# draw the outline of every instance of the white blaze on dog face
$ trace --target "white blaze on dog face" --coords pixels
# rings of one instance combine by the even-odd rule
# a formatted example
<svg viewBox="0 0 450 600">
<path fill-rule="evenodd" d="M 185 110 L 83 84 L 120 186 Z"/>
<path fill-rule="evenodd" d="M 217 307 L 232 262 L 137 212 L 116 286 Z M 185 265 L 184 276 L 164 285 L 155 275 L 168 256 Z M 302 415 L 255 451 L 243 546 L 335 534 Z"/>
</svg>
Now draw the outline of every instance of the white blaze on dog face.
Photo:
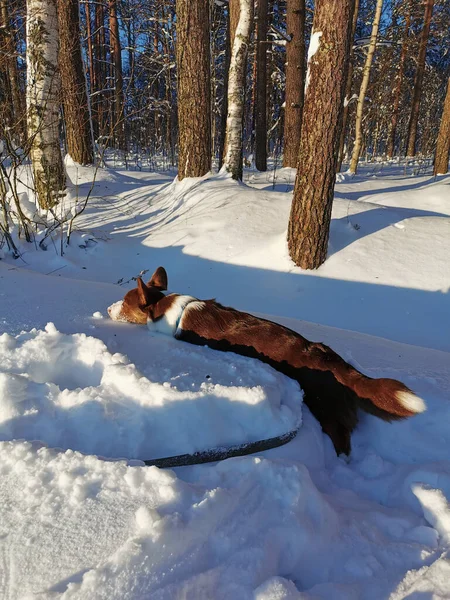
<svg viewBox="0 0 450 600">
<path fill-rule="evenodd" d="M 123 300 L 120 300 L 111 305 L 107 310 L 109 315 L 112 320 L 117 321 L 125 321 L 125 319 L 121 317 L 121 312 L 123 304 Z"/>
</svg>

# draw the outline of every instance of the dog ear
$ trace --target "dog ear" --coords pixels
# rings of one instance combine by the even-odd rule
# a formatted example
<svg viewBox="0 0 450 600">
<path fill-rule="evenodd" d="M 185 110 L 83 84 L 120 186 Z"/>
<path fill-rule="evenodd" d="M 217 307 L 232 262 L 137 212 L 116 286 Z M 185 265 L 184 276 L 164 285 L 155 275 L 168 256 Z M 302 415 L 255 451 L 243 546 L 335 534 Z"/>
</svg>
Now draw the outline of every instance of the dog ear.
<svg viewBox="0 0 450 600">
<path fill-rule="evenodd" d="M 150 298 L 150 291 L 140 277 L 138 277 L 137 279 L 138 297 L 140 306 L 141 305 L 146 306 L 149 304 Z"/>
<path fill-rule="evenodd" d="M 156 270 L 149 281 L 147 285 L 150 287 L 155 287 L 161 290 L 168 290 L 168 277 L 165 269 L 161 266 L 156 269 Z"/>
</svg>

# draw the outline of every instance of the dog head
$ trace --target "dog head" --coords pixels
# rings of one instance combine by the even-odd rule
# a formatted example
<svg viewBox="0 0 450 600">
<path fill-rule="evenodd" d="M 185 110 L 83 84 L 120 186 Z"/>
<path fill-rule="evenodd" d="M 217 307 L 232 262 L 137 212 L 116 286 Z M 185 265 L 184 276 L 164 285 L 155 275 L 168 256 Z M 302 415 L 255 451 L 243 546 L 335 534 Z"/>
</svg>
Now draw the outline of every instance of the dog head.
<svg viewBox="0 0 450 600">
<path fill-rule="evenodd" d="M 137 280 L 137 288 L 131 290 L 127 292 L 123 300 L 116 302 L 107 309 L 109 315 L 112 320 L 140 324 L 146 324 L 151 307 L 161 300 L 166 295 L 162 292 L 167 290 L 168 282 L 167 273 L 163 267 L 158 267 L 146 285 L 139 276 Z"/>
</svg>

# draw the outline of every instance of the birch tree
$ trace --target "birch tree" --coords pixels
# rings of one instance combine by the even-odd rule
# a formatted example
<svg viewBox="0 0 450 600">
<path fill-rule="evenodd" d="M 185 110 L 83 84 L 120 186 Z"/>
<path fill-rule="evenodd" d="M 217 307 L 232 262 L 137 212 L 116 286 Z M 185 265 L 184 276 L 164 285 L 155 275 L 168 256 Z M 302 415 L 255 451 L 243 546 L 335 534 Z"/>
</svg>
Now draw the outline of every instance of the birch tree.
<svg viewBox="0 0 450 600">
<path fill-rule="evenodd" d="M 178 134 L 179 158 L 178 179 L 203 176 L 211 170 L 211 116 L 210 87 L 210 42 L 209 37 L 210 31 L 209 4 L 203 0 L 177 0 L 176 6 L 177 22 L 177 40 L 176 49 L 177 71 L 178 109 Z"/>
<path fill-rule="evenodd" d="M 295 168 L 297 164 L 301 132 L 301 127 L 304 97 L 305 61 L 305 43 L 304 39 L 305 19 L 305 0 L 287 0 L 286 31 L 290 39 L 286 46 L 286 54 L 285 75 L 286 79 L 285 90 L 284 142 L 283 161 L 283 166 Z"/>
<path fill-rule="evenodd" d="M 447 89 L 441 120 L 437 141 L 434 166 L 434 175 L 445 174 L 448 172 L 448 168 L 450 147 L 450 77 L 447 83 Z"/>
<path fill-rule="evenodd" d="M 288 231 L 288 243 L 290 255 L 295 264 L 306 269 L 316 269 L 326 260 L 334 188 L 336 173 L 338 143 L 342 124 L 342 113 L 351 36 L 351 23 L 355 0 L 317 0 L 315 10 L 310 44 L 308 54 L 308 65 L 306 79 L 306 87 L 298 165 Z"/>
<path fill-rule="evenodd" d="M 27 18 L 26 22 L 27 44 L 27 89 L 26 93 L 27 107 L 27 126 L 36 195 L 40 206 L 45 209 L 50 209 L 58 203 L 59 196 L 66 185 L 59 138 L 60 78 L 58 68 L 58 24 L 56 0 L 27 0 Z"/>
<path fill-rule="evenodd" d="M 411 157 L 415 156 L 416 150 L 416 139 L 423 80 L 425 69 L 426 52 L 434 3 L 434 0 L 425 0 L 425 6 L 423 26 L 420 36 L 419 47 L 419 53 L 417 61 L 417 68 L 414 83 L 413 96 L 410 117 L 408 127 L 408 135 L 406 156 Z"/>
<path fill-rule="evenodd" d="M 85 165 L 93 163 L 93 148 L 85 77 L 83 69 L 80 41 L 79 14 L 79 7 L 78 0 L 58 0 L 58 18 L 60 38 L 59 64 L 61 76 L 68 153 L 75 162 Z"/>
<path fill-rule="evenodd" d="M 362 81 L 358 98 L 356 115 L 355 132 L 355 139 L 350 166 L 349 171 L 351 173 L 356 174 L 361 150 L 363 137 L 362 130 L 362 124 L 364 105 L 365 99 L 370 77 L 370 72 L 376 47 L 383 0 L 377 0 L 369 45 L 365 62 Z"/>
<path fill-rule="evenodd" d="M 243 121 L 247 56 L 253 15 L 253 0 L 239 0 L 239 18 L 232 43 L 232 48 L 228 80 L 228 108 L 226 138 L 226 152 L 224 162 L 224 168 L 232 175 L 233 179 L 242 180 Z M 230 13 L 230 22 L 233 23 L 233 17 Z"/>
</svg>

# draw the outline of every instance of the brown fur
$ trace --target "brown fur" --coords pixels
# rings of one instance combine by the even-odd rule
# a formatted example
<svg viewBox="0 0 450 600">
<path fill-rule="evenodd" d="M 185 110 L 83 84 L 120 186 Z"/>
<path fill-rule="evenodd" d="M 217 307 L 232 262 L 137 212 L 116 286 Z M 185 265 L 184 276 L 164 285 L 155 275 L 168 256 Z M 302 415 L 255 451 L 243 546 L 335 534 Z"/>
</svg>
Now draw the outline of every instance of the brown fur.
<svg viewBox="0 0 450 600">
<path fill-rule="evenodd" d="M 332 439 L 336 452 L 349 454 L 351 447 L 351 433 L 358 422 L 357 409 L 361 409 L 387 421 L 409 417 L 414 413 L 403 406 L 397 397 L 398 392 L 412 392 L 399 381 L 388 379 L 372 379 L 364 375 L 346 362 L 330 348 L 323 344 L 309 341 L 297 333 L 281 325 L 219 304 L 213 300 L 207 300 L 194 308 L 185 310 L 181 323 L 182 327 L 177 330 L 175 337 L 180 340 L 197 345 L 207 345 L 216 350 L 233 352 L 258 359 L 298 381 L 304 392 L 304 401 L 320 423 L 324 432 Z M 164 296 L 160 290 L 167 288 L 167 275 L 161 266 L 155 273 L 147 286 L 139 278 L 138 288 L 127 293 L 123 302 L 121 317 L 134 323 L 145 323 L 148 319 L 155 321 L 161 318 L 178 295 Z"/>
</svg>

